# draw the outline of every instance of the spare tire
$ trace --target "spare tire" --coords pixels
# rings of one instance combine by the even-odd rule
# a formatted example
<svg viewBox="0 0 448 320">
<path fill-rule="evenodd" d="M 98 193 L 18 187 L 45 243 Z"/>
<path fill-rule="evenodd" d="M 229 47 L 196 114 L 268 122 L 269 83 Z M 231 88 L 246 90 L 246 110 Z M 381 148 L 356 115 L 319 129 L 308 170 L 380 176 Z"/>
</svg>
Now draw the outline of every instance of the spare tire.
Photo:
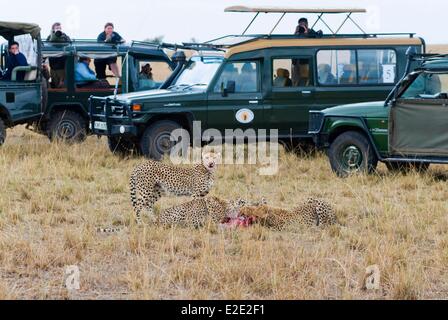
<svg viewBox="0 0 448 320">
<path fill-rule="evenodd" d="M 3 119 L 0 118 L 0 147 L 5 142 L 6 138 L 6 127 L 4 123 Z"/>
</svg>

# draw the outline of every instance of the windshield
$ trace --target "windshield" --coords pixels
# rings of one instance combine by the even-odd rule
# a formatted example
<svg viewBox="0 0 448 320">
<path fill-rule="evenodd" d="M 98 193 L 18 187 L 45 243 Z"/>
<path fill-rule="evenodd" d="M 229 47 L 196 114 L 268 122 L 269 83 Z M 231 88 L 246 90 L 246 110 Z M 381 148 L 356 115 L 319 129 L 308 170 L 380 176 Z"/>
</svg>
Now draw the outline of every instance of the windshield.
<svg viewBox="0 0 448 320">
<path fill-rule="evenodd" d="M 180 75 L 172 87 L 186 87 L 203 86 L 208 87 L 214 76 L 222 63 L 223 58 L 217 57 L 193 57 L 185 68 Z"/>
<path fill-rule="evenodd" d="M 418 75 L 415 79 L 404 92 L 400 98 L 408 99 L 435 98 L 439 97 L 448 93 L 448 73 L 431 73 L 425 72 Z"/>
</svg>

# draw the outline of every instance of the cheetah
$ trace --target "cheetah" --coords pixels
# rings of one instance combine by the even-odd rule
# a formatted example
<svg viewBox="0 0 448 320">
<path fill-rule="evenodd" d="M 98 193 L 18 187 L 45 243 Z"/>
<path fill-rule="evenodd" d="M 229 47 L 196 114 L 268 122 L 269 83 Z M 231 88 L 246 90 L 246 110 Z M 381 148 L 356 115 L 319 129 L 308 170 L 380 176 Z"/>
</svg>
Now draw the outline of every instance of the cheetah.
<svg viewBox="0 0 448 320">
<path fill-rule="evenodd" d="M 214 183 L 214 176 L 220 155 L 213 153 L 205 153 L 202 158 L 202 163 L 191 167 L 177 167 L 150 160 L 136 167 L 133 172 L 130 179 L 130 191 L 132 204 L 136 215 L 137 224 L 141 224 L 142 220 L 141 215 L 145 209 L 149 210 L 149 215 L 153 214 L 154 204 L 166 193 L 170 193 L 176 196 L 191 196 L 195 199 L 207 196 L 209 193 Z"/>
<path fill-rule="evenodd" d="M 234 219 L 238 217 L 240 213 L 240 209 L 249 206 L 256 206 L 266 204 L 265 198 L 255 203 L 250 203 L 243 199 L 239 199 L 232 201 L 228 200 L 224 200 L 214 196 L 210 196 L 193 200 L 175 207 L 162 211 L 158 219 L 158 223 L 163 226 L 170 226 L 177 225 L 187 227 L 198 228 L 205 225 L 209 221 L 217 224 L 222 223 L 226 218 Z"/>
<path fill-rule="evenodd" d="M 310 227 L 317 226 L 328 226 L 337 223 L 336 215 L 331 205 L 323 200 L 310 198 L 302 205 L 292 210 L 287 210 L 269 207 L 265 205 L 259 206 L 245 207 L 240 210 L 240 215 L 246 217 L 254 217 L 256 222 L 266 227 L 281 230 L 285 229 L 289 225 L 293 223 L 298 223 L 302 225 Z"/>
</svg>

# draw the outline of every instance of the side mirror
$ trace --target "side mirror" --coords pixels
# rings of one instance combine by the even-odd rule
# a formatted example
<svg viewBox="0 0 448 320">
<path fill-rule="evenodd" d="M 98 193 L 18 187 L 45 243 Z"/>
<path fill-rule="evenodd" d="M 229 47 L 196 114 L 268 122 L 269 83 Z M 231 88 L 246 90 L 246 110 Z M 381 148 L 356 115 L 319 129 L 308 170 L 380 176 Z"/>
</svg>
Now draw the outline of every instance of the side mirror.
<svg viewBox="0 0 448 320">
<path fill-rule="evenodd" d="M 222 91 L 222 95 L 223 97 L 227 97 L 229 93 L 230 94 L 235 93 L 236 89 L 236 82 L 234 81 L 228 81 L 224 87 L 223 87 Z"/>
</svg>

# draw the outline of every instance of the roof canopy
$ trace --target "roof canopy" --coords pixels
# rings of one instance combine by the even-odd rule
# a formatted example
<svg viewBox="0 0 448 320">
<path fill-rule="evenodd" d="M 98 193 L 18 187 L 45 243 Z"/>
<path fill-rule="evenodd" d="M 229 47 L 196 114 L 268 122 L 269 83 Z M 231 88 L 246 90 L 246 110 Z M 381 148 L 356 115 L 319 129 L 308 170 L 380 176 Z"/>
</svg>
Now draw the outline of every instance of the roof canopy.
<svg viewBox="0 0 448 320">
<path fill-rule="evenodd" d="M 366 9 L 356 8 L 328 9 L 320 8 L 322 9 L 316 8 L 292 8 L 270 7 L 258 7 L 236 6 L 225 8 L 225 12 L 230 12 L 253 13 L 300 13 L 307 14 L 305 13 L 318 14 L 332 14 L 355 13 L 367 13 Z"/>
<path fill-rule="evenodd" d="M 0 35 L 9 40 L 15 36 L 23 35 L 25 34 L 29 34 L 35 39 L 39 37 L 41 31 L 40 27 L 36 24 L 26 23 L 14 22 L 10 22 L 0 21 Z"/>
</svg>

